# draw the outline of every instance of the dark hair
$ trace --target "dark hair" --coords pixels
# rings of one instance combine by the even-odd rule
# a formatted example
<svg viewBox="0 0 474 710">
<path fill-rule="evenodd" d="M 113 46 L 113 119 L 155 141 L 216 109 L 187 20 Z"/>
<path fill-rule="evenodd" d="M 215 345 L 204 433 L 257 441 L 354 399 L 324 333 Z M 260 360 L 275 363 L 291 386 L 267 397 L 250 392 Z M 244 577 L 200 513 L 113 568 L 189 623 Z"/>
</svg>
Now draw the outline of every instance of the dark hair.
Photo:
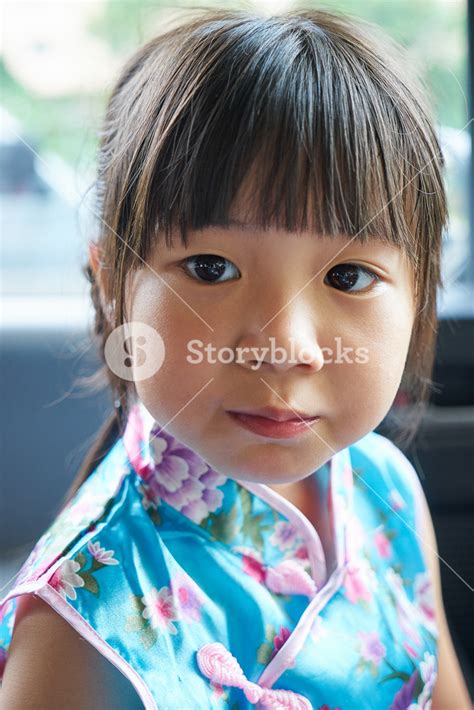
<svg viewBox="0 0 474 710">
<path fill-rule="evenodd" d="M 145 43 L 125 64 L 111 92 L 100 136 L 96 190 L 100 232 L 96 241 L 103 258 L 102 300 L 90 264 L 85 266 L 95 308 L 95 330 L 102 356 L 108 334 L 125 321 L 125 275 L 142 265 L 159 239 L 171 245 L 174 232 L 179 229 L 182 243 L 187 246 L 187 231 L 213 225 L 229 226 L 229 209 L 244 186 L 251 188 L 251 220 L 264 230 L 270 225 L 290 231 L 309 229 L 324 235 L 346 234 L 364 242 L 371 235 L 404 249 L 414 269 L 417 312 L 401 386 L 421 412 L 430 390 L 437 329 L 436 308 L 437 288 L 441 287 L 440 260 L 442 233 L 448 218 L 442 174 L 444 164 L 424 86 L 408 64 L 406 52 L 373 24 L 339 13 L 302 7 L 271 17 L 242 10 L 195 9 L 191 17 Z M 133 383 L 120 379 L 104 365 L 99 373 L 120 405 L 103 427 L 67 496 L 73 494 L 121 434 L 134 394 Z"/>
</svg>

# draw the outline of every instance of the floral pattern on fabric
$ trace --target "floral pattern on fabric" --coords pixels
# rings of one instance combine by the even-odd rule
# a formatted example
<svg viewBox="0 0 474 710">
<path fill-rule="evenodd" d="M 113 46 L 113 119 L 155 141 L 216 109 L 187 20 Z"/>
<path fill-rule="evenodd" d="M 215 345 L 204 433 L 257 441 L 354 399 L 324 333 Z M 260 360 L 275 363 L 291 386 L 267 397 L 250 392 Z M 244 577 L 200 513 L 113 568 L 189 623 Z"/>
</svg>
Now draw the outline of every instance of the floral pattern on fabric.
<svg viewBox="0 0 474 710">
<path fill-rule="evenodd" d="M 76 599 L 77 595 L 76 588 L 83 588 L 96 596 L 100 596 L 100 588 L 97 573 L 101 569 L 110 565 L 115 565 L 119 563 L 114 556 L 114 550 L 106 550 L 100 546 L 99 542 L 94 542 L 89 541 L 87 545 L 88 555 L 82 552 L 76 555 L 73 560 L 69 559 L 64 560 L 47 582 L 65 598 Z"/>
<path fill-rule="evenodd" d="M 222 504 L 223 493 L 217 487 L 225 482 L 225 477 L 215 471 L 198 456 L 188 448 L 183 446 L 164 430 L 160 430 L 156 427 L 151 430 L 150 439 L 150 448 L 153 453 L 153 465 L 143 470 L 142 477 L 144 482 L 143 486 L 149 498 L 154 499 L 162 499 L 198 524 Z"/>
<path fill-rule="evenodd" d="M 420 662 L 419 668 L 415 669 L 399 691 L 395 695 L 393 702 L 390 706 L 389 710 L 429 710 L 431 706 L 431 701 L 437 674 L 437 663 L 434 655 L 424 652 L 424 660 Z"/>
<path fill-rule="evenodd" d="M 139 632 L 141 642 L 148 650 L 156 643 L 159 637 L 168 634 L 179 634 L 179 623 L 192 624 L 201 624 L 201 609 L 205 602 L 205 598 L 195 583 L 182 572 L 178 572 L 171 580 L 169 584 L 159 588 L 151 587 L 141 596 L 132 597 L 135 607 L 133 615 L 128 616 L 124 629 L 128 632 Z"/>
<path fill-rule="evenodd" d="M 265 635 L 266 641 L 261 644 L 257 650 L 257 661 L 265 667 L 269 662 L 283 646 L 291 634 L 291 630 L 287 627 L 280 627 L 279 631 L 269 624 L 266 627 Z M 294 665 L 294 661 L 292 661 L 290 665 Z"/>
</svg>

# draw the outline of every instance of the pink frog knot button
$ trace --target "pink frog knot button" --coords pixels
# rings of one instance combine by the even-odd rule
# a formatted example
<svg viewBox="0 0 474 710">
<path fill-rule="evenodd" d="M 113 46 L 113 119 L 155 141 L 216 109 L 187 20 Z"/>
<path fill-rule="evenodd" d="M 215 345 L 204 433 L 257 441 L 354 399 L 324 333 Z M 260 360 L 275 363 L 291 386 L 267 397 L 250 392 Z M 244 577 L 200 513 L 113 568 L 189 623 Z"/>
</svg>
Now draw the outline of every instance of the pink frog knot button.
<svg viewBox="0 0 474 710">
<path fill-rule="evenodd" d="M 265 578 L 265 584 L 271 591 L 281 594 L 301 594 L 313 598 L 317 591 L 316 583 L 296 560 L 289 559 L 283 561 L 275 567 L 271 567 L 267 568 Z"/>
<path fill-rule="evenodd" d="M 313 710 L 310 702 L 303 696 L 289 690 L 266 688 L 250 681 L 246 677 L 236 658 L 220 642 L 214 642 L 203 646 L 197 653 L 197 662 L 201 672 L 214 683 L 224 686 L 236 687 L 242 689 L 248 701 L 256 706 L 258 710 Z"/>
</svg>

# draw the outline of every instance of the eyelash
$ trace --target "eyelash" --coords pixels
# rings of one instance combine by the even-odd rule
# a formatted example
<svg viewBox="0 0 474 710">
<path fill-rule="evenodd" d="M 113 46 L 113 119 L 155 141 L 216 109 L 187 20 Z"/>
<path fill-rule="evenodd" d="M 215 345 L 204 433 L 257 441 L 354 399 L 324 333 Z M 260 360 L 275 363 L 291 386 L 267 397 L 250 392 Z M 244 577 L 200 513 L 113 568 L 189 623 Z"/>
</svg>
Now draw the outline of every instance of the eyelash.
<svg viewBox="0 0 474 710">
<path fill-rule="evenodd" d="M 381 281 L 381 277 L 377 274 L 369 269 L 359 264 L 348 262 L 339 264 L 331 268 L 325 278 L 325 284 L 328 275 L 337 270 L 341 270 L 345 267 L 352 267 L 353 270 L 359 270 L 359 275 L 362 273 L 371 277 L 375 283 L 373 283 L 367 288 L 356 290 L 347 290 L 334 288 L 345 293 L 364 293 L 374 287 L 377 283 Z M 187 258 L 178 265 L 188 276 L 199 283 L 218 284 L 224 282 L 214 281 L 208 281 L 196 278 L 189 273 L 188 263 L 205 257 L 208 262 L 213 260 L 227 264 L 234 264 L 231 261 L 218 255 L 210 254 L 198 254 Z M 233 279 L 225 279 L 225 281 Z M 227 268 L 226 266 L 224 273 Z"/>
</svg>

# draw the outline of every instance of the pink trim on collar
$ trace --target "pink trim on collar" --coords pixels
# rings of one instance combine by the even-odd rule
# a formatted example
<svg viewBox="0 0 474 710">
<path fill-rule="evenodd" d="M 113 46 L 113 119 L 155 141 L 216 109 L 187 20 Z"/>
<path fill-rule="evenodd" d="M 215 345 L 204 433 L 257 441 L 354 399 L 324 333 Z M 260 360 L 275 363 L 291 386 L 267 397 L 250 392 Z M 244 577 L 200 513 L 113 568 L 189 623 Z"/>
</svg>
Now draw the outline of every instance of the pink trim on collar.
<svg viewBox="0 0 474 710">
<path fill-rule="evenodd" d="M 312 577 L 317 587 L 320 588 L 327 578 L 327 572 L 326 561 L 320 537 L 314 527 L 305 515 L 295 506 L 289 501 L 265 484 L 237 480 L 238 484 L 244 487 L 284 515 L 285 515 L 307 542 L 309 561 L 310 559 Z"/>
<path fill-rule="evenodd" d="M 348 532 L 348 522 L 352 509 L 353 483 L 353 476 L 349 452 L 347 448 L 334 455 L 331 460 L 330 497 L 331 520 L 336 546 L 336 566 L 332 573 L 307 606 L 289 637 L 263 670 L 257 682 L 266 687 L 270 688 L 286 670 L 294 660 L 303 646 L 318 614 L 342 585 L 346 575 L 346 570 L 349 560 L 347 540 Z M 311 524 L 300 511 L 296 509 L 300 517 L 312 528 Z M 272 494 L 278 495 L 270 488 Z"/>
<path fill-rule="evenodd" d="M 133 405 L 129 413 L 124 433 L 122 439 L 128 457 L 135 471 L 143 478 L 150 466 L 151 462 L 151 458 L 148 443 L 148 439 L 155 420 L 142 403 L 138 403 Z"/>
</svg>

